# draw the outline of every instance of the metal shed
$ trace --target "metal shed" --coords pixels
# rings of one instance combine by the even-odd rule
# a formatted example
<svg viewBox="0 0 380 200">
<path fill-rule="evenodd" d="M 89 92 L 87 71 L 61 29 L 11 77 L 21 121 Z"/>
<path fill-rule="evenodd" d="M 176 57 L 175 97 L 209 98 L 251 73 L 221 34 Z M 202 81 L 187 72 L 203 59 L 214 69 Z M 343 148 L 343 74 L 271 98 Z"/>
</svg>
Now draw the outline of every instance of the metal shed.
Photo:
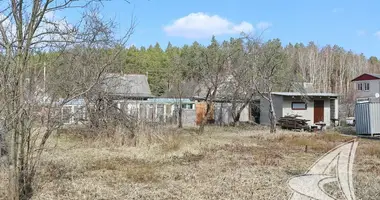
<svg viewBox="0 0 380 200">
<path fill-rule="evenodd" d="M 376 134 L 380 134 L 380 102 L 377 100 L 373 100 L 369 99 L 365 101 L 358 101 L 355 106 L 355 121 L 356 133 L 359 134 L 366 135 L 370 135 L 372 136 Z"/>
</svg>

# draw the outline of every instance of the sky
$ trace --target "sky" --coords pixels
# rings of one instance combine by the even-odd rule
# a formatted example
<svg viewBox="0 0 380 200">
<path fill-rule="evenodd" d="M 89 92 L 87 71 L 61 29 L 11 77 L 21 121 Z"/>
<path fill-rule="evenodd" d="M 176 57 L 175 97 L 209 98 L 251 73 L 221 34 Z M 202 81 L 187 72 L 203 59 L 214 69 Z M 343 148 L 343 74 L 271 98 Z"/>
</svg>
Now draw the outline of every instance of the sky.
<svg viewBox="0 0 380 200">
<path fill-rule="evenodd" d="M 214 34 L 219 41 L 233 37 L 238 37 L 242 31 L 253 35 L 260 36 L 264 40 L 279 38 L 283 44 L 302 42 L 306 44 L 312 41 L 321 47 L 328 44 L 333 45 L 335 44 L 359 54 L 363 53 L 366 57 L 375 56 L 380 57 L 380 1 L 372 0 L 355 1 L 351 0 L 286 0 L 263 0 L 259 1 L 253 0 L 130 0 L 130 4 L 122 0 L 115 0 L 104 4 L 101 11 L 103 17 L 114 19 L 118 22 L 117 33 L 121 35 L 129 26 L 132 13 L 137 20 L 137 26 L 134 34 L 130 40 L 128 45 L 143 46 L 154 45 L 157 41 L 162 48 L 166 47 L 169 41 L 174 45 L 179 46 L 196 42 L 207 45 Z M 68 17 L 74 20 L 79 15 L 73 11 Z"/>
</svg>

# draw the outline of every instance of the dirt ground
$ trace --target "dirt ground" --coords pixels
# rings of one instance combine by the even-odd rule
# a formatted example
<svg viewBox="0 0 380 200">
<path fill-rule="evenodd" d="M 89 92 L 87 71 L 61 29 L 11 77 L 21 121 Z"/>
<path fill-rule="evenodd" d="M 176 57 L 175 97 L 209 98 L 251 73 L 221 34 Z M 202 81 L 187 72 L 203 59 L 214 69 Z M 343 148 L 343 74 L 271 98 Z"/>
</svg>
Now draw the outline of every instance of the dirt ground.
<svg viewBox="0 0 380 200">
<path fill-rule="evenodd" d="M 287 199 L 291 192 L 287 185 L 288 179 L 296 175 L 301 175 L 321 156 L 334 147 L 353 138 L 333 133 L 325 133 L 321 134 L 280 131 L 275 134 L 269 134 L 268 130 L 208 127 L 204 135 L 196 135 L 193 129 L 178 130 L 154 130 L 154 135 L 148 131 L 139 135 L 135 147 L 121 145 L 118 137 L 107 137 L 87 138 L 74 134 L 63 134 L 53 136 L 45 153 L 36 180 L 36 190 L 34 199 L 38 200 L 49 199 L 118 199 L 122 200 L 129 199 Z M 380 192 L 380 140 L 359 139 L 359 144 L 355 159 L 354 170 L 354 186 L 357 199 L 378 199 Z M 5 180 L 0 183 L 0 199 L 6 195 L 6 174 L 3 169 L 0 173 L 0 180 Z M 331 192 L 336 198 L 342 195 Z M 336 187 L 332 184 L 330 189 Z"/>
</svg>

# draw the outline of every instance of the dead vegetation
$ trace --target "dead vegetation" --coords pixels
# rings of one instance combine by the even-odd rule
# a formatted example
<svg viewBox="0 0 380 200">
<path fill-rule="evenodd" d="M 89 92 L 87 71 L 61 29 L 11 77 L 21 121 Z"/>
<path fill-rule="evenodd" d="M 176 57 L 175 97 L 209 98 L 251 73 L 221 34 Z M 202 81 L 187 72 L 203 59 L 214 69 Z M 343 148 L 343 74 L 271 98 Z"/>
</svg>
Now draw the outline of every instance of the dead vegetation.
<svg viewBox="0 0 380 200">
<path fill-rule="evenodd" d="M 327 133 L 323 134 L 279 131 L 275 134 L 268 134 L 268 130 L 260 130 L 219 127 L 206 127 L 205 135 L 196 135 L 194 129 L 186 129 L 178 130 L 172 127 L 160 128 L 156 127 L 150 128 L 146 127 L 138 132 L 135 146 L 121 143 L 122 132 L 116 132 L 111 135 L 99 135 L 92 137 L 85 137 L 76 131 L 62 133 L 53 137 L 44 153 L 43 160 L 37 175 L 35 199 L 286 199 L 290 192 L 287 186 L 287 181 L 290 177 L 304 173 L 314 161 L 334 147 L 353 138 L 335 133 Z M 357 199 L 375 199 L 380 191 L 380 154 L 379 141 L 361 139 L 355 160 L 354 185 L 356 189 Z M 0 187 L 0 199 L 5 199 L 5 182 L 1 182 Z M 341 195 L 333 191 L 336 186 L 330 185 L 325 187 L 335 196 Z M 6 176 L 0 170 L 0 177 L 4 181 Z"/>
</svg>

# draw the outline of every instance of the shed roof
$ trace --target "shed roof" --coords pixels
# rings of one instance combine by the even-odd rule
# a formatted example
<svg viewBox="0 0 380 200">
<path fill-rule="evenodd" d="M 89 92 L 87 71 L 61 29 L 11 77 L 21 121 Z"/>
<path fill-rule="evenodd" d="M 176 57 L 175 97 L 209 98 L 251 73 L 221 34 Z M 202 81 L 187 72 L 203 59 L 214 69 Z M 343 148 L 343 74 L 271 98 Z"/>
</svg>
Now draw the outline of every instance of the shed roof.
<svg viewBox="0 0 380 200">
<path fill-rule="evenodd" d="M 330 93 L 309 93 L 293 92 L 272 92 L 273 95 L 286 96 L 311 96 L 328 97 L 336 97 L 340 96 L 338 94 Z"/>
<path fill-rule="evenodd" d="M 380 79 L 380 74 L 365 73 L 361 75 L 350 81 L 354 81 L 367 80 L 375 80 Z"/>
<path fill-rule="evenodd" d="M 143 98 L 152 97 L 151 91 L 148 82 L 148 77 L 142 74 L 129 74 L 125 75 L 117 74 L 107 74 L 105 75 L 105 79 L 103 82 L 102 87 L 105 92 L 110 95 L 124 97 L 141 97 Z"/>
</svg>

